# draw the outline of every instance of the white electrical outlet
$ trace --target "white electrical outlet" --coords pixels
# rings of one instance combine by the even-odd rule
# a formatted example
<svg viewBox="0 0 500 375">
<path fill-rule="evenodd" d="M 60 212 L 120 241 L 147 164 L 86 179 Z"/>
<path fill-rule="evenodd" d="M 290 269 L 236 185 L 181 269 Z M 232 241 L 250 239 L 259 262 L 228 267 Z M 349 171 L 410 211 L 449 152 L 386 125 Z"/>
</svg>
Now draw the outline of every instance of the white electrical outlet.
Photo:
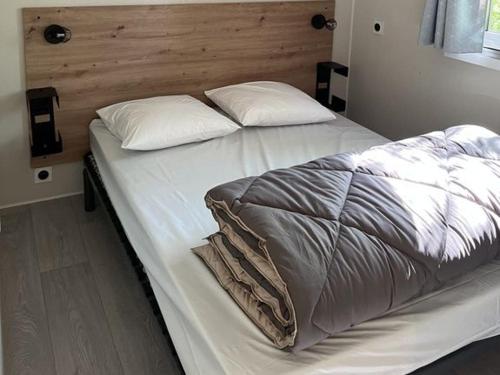
<svg viewBox="0 0 500 375">
<path fill-rule="evenodd" d="M 384 33 L 384 22 L 379 20 L 374 20 L 373 25 L 373 33 L 379 35 L 383 35 Z"/>
<path fill-rule="evenodd" d="M 34 184 L 51 182 L 52 180 L 52 167 L 45 167 L 41 168 L 38 168 L 34 169 Z"/>
</svg>

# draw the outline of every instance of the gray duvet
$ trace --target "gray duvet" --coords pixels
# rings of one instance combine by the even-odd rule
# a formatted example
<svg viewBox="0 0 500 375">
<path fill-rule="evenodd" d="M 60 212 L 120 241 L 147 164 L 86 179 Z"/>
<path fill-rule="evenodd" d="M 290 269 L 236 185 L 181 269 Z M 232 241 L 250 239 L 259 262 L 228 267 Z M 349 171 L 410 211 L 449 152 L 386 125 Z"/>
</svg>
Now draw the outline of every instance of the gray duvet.
<svg viewBox="0 0 500 375">
<path fill-rule="evenodd" d="M 449 280 L 465 273 L 498 256 L 500 249 L 500 137 L 484 128 L 473 126 L 462 126 L 373 148 L 361 153 L 349 153 L 326 157 L 295 167 L 267 172 L 261 176 L 242 179 L 219 186 L 209 191 L 205 199 L 220 227 L 220 231 L 209 238 L 211 244 L 194 250 L 210 268 L 222 285 L 259 328 L 280 348 L 305 349 L 328 337 L 366 320 L 380 316 L 410 300 L 436 289 Z"/>
</svg>

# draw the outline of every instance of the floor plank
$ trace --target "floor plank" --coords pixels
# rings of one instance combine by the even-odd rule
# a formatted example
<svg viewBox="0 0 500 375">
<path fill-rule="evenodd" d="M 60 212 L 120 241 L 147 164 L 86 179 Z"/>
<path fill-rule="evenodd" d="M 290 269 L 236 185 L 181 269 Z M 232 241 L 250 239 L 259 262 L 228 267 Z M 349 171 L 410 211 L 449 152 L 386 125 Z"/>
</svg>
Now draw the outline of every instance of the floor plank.
<svg viewBox="0 0 500 375">
<path fill-rule="evenodd" d="M 169 351 L 166 338 L 165 338 L 146 298 L 128 258 L 111 223 L 101 209 L 92 214 L 86 214 L 82 226 L 82 232 L 92 269 L 119 356 L 122 362 L 125 374 L 181 374 L 180 369 L 176 367 L 176 362 Z"/>
<path fill-rule="evenodd" d="M 45 296 L 50 330 L 53 346 L 57 372 L 59 375 L 68 374 L 90 374 L 95 375 L 104 374 L 108 375 L 123 374 L 123 370 L 117 354 L 96 287 L 88 264 L 85 263 L 42 273 L 42 284 Z"/>
<path fill-rule="evenodd" d="M 59 199 L 33 204 L 31 208 L 33 219 L 35 236 L 39 255 L 40 269 L 43 272 L 65 267 L 83 262 L 87 260 L 77 220 L 72 205 L 72 197 Z"/>
<path fill-rule="evenodd" d="M 2 230 L 0 234 L 0 275 L 1 315 L 4 371 L 5 375 L 23 374 L 51 375 L 55 373 L 54 358 L 49 334 L 40 278 L 37 255 L 35 247 L 30 210 L 28 206 L 24 206 L 0 211 Z"/>
<path fill-rule="evenodd" d="M 78 194 L 80 195 L 75 195 L 69 198 L 73 212 L 73 213 L 78 220 L 79 226 L 86 223 L 90 223 L 101 220 L 102 216 L 96 213 L 106 210 L 101 205 L 99 199 L 96 198 L 95 202 L 96 206 L 96 210 L 92 212 L 86 212 L 84 208 L 84 199 L 82 194 Z M 110 226 L 114 233 L 114 227 Z"/>
</svg>

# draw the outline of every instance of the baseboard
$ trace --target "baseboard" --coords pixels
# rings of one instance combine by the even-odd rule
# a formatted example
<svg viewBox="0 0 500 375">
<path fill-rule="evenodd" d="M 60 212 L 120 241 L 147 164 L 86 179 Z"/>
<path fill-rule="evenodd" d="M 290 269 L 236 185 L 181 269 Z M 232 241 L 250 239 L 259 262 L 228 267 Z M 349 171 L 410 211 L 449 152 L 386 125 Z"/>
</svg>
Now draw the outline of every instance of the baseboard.
<svg viewBox="0 0 500 375">
<path fill-rule="evenodd" d="M 0 210 L 14 207 L 26 205 L 41 202 L 46 201 L 63 198 L 78 195 L 83 194 L 83 191 L 78 191 L 80 192 L 75 192 L 69 193 L 53 196 L 28 201 L 20 202 L 12 204 L 1 206 L 0 205 Z"/>
</svg>

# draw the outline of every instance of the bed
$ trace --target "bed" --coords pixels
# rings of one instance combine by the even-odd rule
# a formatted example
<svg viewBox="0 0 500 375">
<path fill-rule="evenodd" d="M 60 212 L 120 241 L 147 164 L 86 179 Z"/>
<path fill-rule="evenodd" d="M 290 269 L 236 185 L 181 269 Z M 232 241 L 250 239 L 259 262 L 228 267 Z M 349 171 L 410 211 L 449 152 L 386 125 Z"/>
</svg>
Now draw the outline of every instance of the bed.
<svg viewBox="0 0 500 375">
<path fill-rule="evenodd" d="M 148 295 L 165 322 L 185 372 L 189 374 L 395 374 L 408 373 L 476 340 L 500 334 L 500 264 L 492 263 L 480 268 L 424 300 L 405 306 L 385 317 L 364 323 L 296 355 L 276 349 L 229 297 L 202 262 L 190 249 L 206 243 L 204 239 L 218 228 L 203 200 L 205 193 L 216 185 L 250 175 L 258 175 L 268 170 L 303 163 L 319 157 L 345 151 L 360 151 L 388 140 L 342 117 L 329 124 L 252 129 L 244 129 L 223 138 L 151 152 L 125 151 L 99 120 L 91 122 L 98 108 L 133 99 L 184 93 L 206 101 L 205 91 L 231 84 L 261 80 L 289 83 L 313 97 L 318 89 L 328 94 L 330 77 L 323 77 L 317 65 L 332 59 L 333 34 L 329 28 L 312 28 L 311 20 L 318 15 L 328 20 L 335 16 L 334 0 L 242 3 L 23 8 L 23 24 L 27 89 L 52 86 L 58 90 L 61 107 L 57 112 L 57 126 L 64 143 L 64 152 L 31 159 L 32 167 L 79 161 L 91 149 L 92 154 L 86 160 L 85 176 L 91 175 L 94 183 L 105 200 L 132 256 Z M 44 40 L 44 29 L 51 24 L 60 24 L 70 29 L 73 36 L 69 42 L 55 46 Z M 85 180 L 88 207 L 92 206 L 91 182 Z"/>
<path fill-rule="evenodd" d="M 500 334 L 500 262 L 494 261 L 455 281 L 439 291 L 404 306 L 381 318 L 366 322 L 326 340 L 310 349 L 294 354 L 276 349 L 243 313 L 219 285 L 211 273 L 189 249 L 205 243 L 204 237 L 216 231 L 217 227 L 205 205 L 203 198 L 207 190 L 218 184 L 246 176 L 257 175 L 271 169 L 287 167 L 330 154 L 347 151 L 357 151 L 388 142 L 385 138 L 338 115 L 336 120 L 325 124 L 263 128 L 246 128 L 223 138 L 153 152 L 136 152 L 121 149 L 119 141 L 110 134 L 100 120 L 94 120 L 90 127 L 91 151 L 100 177 L 127 237 L 143 265 L 185 372 L 189 374 L 396 374 L 409 373 L 472 342 Z"/>
</svg>

